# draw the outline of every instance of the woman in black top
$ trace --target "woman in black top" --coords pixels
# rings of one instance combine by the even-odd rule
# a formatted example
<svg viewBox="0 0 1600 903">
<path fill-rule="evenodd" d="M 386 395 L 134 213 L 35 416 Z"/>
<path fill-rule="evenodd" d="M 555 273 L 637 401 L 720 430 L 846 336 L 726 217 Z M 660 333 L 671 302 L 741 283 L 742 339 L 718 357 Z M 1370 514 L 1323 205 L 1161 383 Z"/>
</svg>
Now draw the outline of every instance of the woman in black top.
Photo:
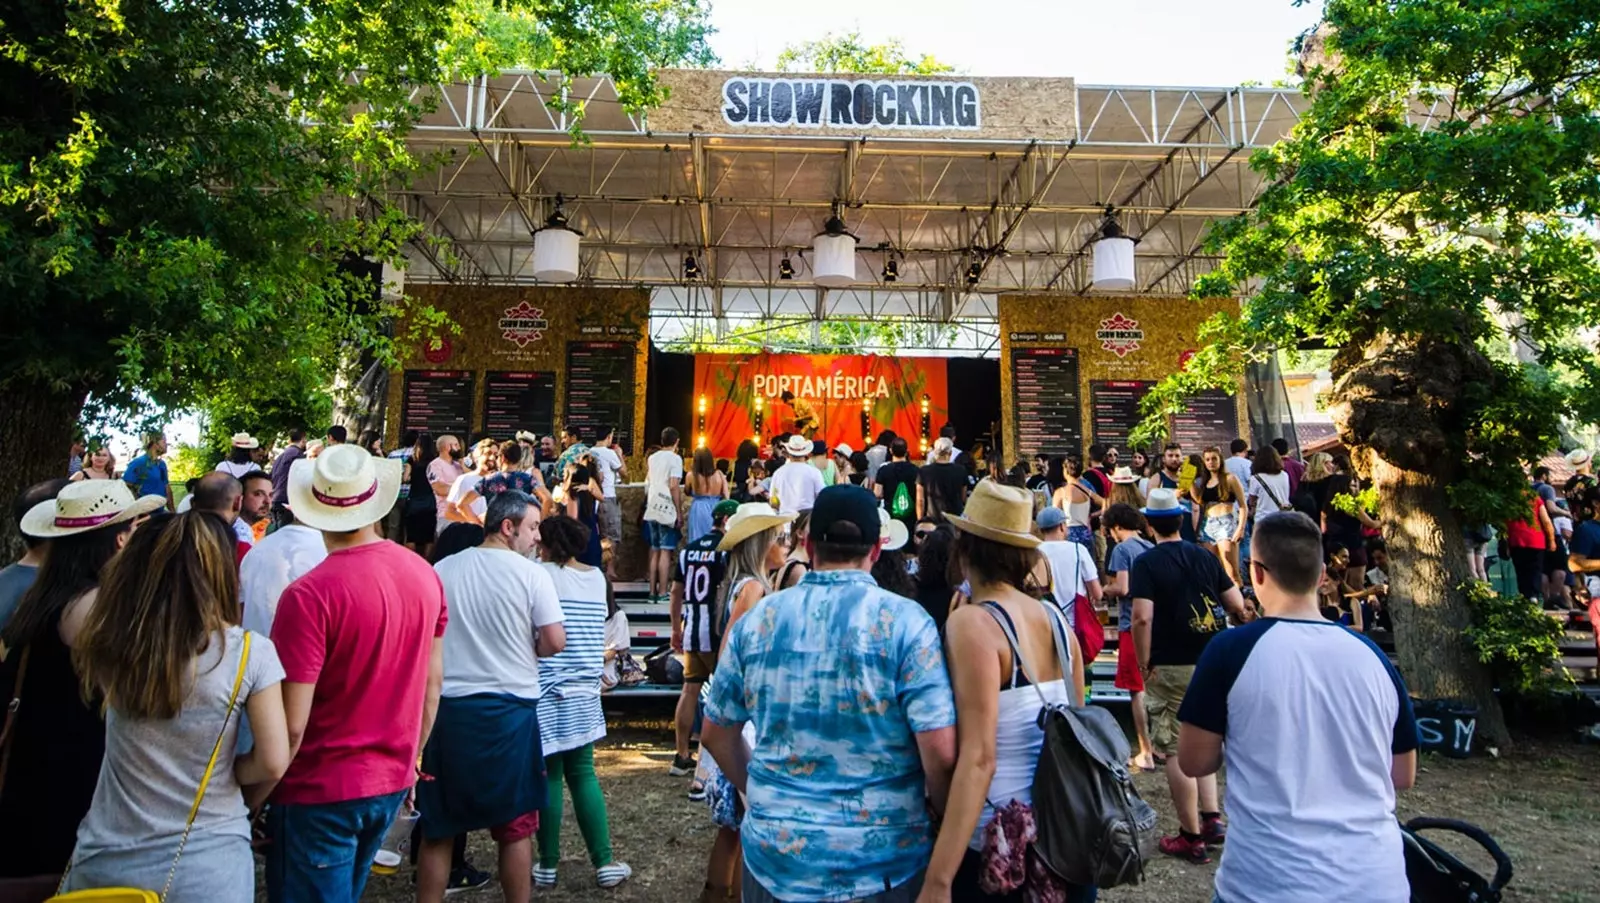
<svg viewBox="0 0 1600 903">
<path fill-rule="evenodd" d="M 752 439 L 744 439 L 738 447 L 730 484 L 732 488 L 732 497 L 739 502 L 751 501 L 747 488 L 750 466 L 759 456 L 759 448 Z"/>
<path fill-rule="evenodd" d="M 428 465 L 438 457 L 434 437 L 429 433 L 419 433 L 407 466 L 408 496 L 404 516 L 404 534 L 406 542 L 418 555 L 428 559 L 431 546 L 435 538 L 437 498 L 428 477 Z"/>
<path fill-rule="evenodd" d="M 20 700 L 7 742 L 5 769 L 0 787 L 0 879 L 61 874 L 75 847 L 78 825 L 90 807 L 104 755 L 105 729 L 98 700 L 85 702 L 82 683 L 72 661 L 72 646 L 93 602 L 103 572 L 131 535 L 134 519 L 165 501 L 149 497 L 136 504 L 124 485 L 110 480 L 73 486 L 114 486 L 87 516 L 77 517 L 51 501 L 34 509 L 53 508 L 44 522 L 74 533 L 34 533 L 25 517 L 23 528 L 32 535 L 50 536 L 50 551 L 2 635 L 5 658 L 0 667 L 0 685 L 8 700 Z M 112 517 L 86 529 L 80 522 L 104 518 L 109 513 Z"/>
</svg>

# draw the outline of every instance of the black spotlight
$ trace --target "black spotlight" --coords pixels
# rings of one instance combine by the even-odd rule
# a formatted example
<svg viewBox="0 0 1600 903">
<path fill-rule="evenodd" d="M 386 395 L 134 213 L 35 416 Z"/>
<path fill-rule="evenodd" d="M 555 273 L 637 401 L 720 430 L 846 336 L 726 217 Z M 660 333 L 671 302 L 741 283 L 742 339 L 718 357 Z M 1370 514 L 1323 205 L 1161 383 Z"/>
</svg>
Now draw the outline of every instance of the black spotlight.
<svg viewBox="0 0 1600 903">
<path fill-rule="evenodd" d="M 981 280 L 983 271 L 983 267 L 980 262 L 974 261 L 968 267 L 966 273 L 966 283 L 969 287 L 977 285 Z"/>
<path fill-rule="evenodd" d="M 683 267 L 683 279 L 690 280 L 698 278 L 701 272 L 699 265 L 693 255 L 689 255 L 684 258 Z"/>
<path fill-rule="evenodd" d="M 793 280 L 795 273 L 794 268 L 789 257 L 786 256 L 780 259 L 778 270 L 779 278 L 783 280 Z"/>
<path fill-rule="evenodd" d="M 897 261 L 891 256 L 884 264 L 881 275 L 883 282 L 888 283 L 896 282 L 899 274 Z"/>
</svg>

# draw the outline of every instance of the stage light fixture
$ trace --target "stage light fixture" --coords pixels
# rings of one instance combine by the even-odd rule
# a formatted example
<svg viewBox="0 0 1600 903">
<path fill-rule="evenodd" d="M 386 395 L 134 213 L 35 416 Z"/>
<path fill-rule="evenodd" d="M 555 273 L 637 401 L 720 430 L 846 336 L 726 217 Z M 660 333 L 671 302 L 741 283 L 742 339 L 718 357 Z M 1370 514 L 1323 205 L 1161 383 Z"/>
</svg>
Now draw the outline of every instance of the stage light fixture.
<svg viewBox="0 0 1600 903">
<path fill-rule="evenodd" d="M 814 258 L 812 262 L 813 280 L 816 284 L 826 287 L 841 287 L 856 283 L 856 250 L 859 239 L 848 231 L 839 213 L 839 204 L 835 202 L 833 213 L 824 225 L 823 231 L 815 236 L 813 243 Z"/>
<path fill-rule="evenodd" d="M 1100 237 L 1095 240 L 1092 247 L 1092 287 L 1097 290 L 1108 291 L 1124 291 L 1133 289 L 1135 285 L 1135 240 L 1125 235 L 1116 220 L 1114 207 L 1107 205 L 1105 219 L 1100 229 Z"/>
<path fill-rule="evenodd" d="M 693 255 L 688 255 L 684 258 L 683 267 L 683 278 L 686 280 L 692 280 L 698 278 L 701 273 L 698 263 Z"/>
<path fill-rule="evenodd" d="M 881 275 L 882 281 L 886 283 L 893 283 L 897 281 L 899 273 L 897 261 L 891 256 L 885 261 Z"/>
<path fill-rule="evenodd" d="M 554 283 L 571 282 L 577 278 L 580 267 L 580 231 L 570 226 L 564 212 L 564 198 L 558 194 L 553 212 L 544 226 L 534 233 L 533 274 L 537 281 Z"/>
<path fill-rule="evenodd" d="M 786 256 L 780 259 L 778 271 L 780 280 L 792 280 L 796 274 L 790 258 Z"/>
<path fill-rule="evenodd" d="M 981 262 L 977 261 L 973 261 L 967 269 L 965 279 L 966 283 L 968 287 L 974 287 L 978 285 L 983 275 L 983 266 Z"/>
</svg>

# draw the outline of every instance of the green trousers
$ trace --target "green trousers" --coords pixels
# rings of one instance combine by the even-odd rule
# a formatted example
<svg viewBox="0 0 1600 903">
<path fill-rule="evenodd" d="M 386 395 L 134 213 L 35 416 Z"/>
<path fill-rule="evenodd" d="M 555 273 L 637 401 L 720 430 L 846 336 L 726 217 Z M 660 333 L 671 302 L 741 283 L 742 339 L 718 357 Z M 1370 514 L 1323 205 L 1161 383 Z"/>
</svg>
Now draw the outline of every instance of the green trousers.
<svg viewBox="0 0 1600 903">
<path fill-rule="evenodd" d="M 560 840 L 563 811 L 562 787 L 564 783 L 571 795 L 576 818 L 593 866 L 597 868 L 611 863 L 613 858 L 606 803 L 594 768 L 592 743 L 546 757 L 547 783 L 547 804 L 541 812 L 537 833 L 540 868 L 556 868 L 560 859 Z"/>
</svg>

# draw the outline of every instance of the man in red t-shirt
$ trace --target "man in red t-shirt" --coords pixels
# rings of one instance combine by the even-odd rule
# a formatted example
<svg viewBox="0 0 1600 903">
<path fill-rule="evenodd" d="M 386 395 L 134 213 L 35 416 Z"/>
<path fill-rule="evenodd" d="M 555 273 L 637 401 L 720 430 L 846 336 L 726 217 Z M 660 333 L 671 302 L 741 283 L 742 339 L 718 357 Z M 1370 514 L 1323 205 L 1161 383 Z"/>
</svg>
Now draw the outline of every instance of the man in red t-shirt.
<svg viewBox="0 0 1600 903">
<path fill-rule="evenodd" d="M 276 788 L 249 788 L 252 802 L 270 794 L 267 888 L 271 903 L 353 903 L 361 897 L 371 864 L 395 814 L 416 781 L 417 756 L 432 727 L 442 681 L 442 641 L 447 619 L 444 593 L 436 573 L 421 557 L 381 537 L 375 526 L 395 504 L 401 479 L 401 461 L 376 458 L 355 445 L 336 445 L 314 459 L 295 462 L 289 477 L 290 507 L 298 520 L 323 532 L 329 554 L 325 561 L 288 586 L 282 594 L 271 632 L 286 674 L 283 695 L 294 761 Z"/>
</svg>

